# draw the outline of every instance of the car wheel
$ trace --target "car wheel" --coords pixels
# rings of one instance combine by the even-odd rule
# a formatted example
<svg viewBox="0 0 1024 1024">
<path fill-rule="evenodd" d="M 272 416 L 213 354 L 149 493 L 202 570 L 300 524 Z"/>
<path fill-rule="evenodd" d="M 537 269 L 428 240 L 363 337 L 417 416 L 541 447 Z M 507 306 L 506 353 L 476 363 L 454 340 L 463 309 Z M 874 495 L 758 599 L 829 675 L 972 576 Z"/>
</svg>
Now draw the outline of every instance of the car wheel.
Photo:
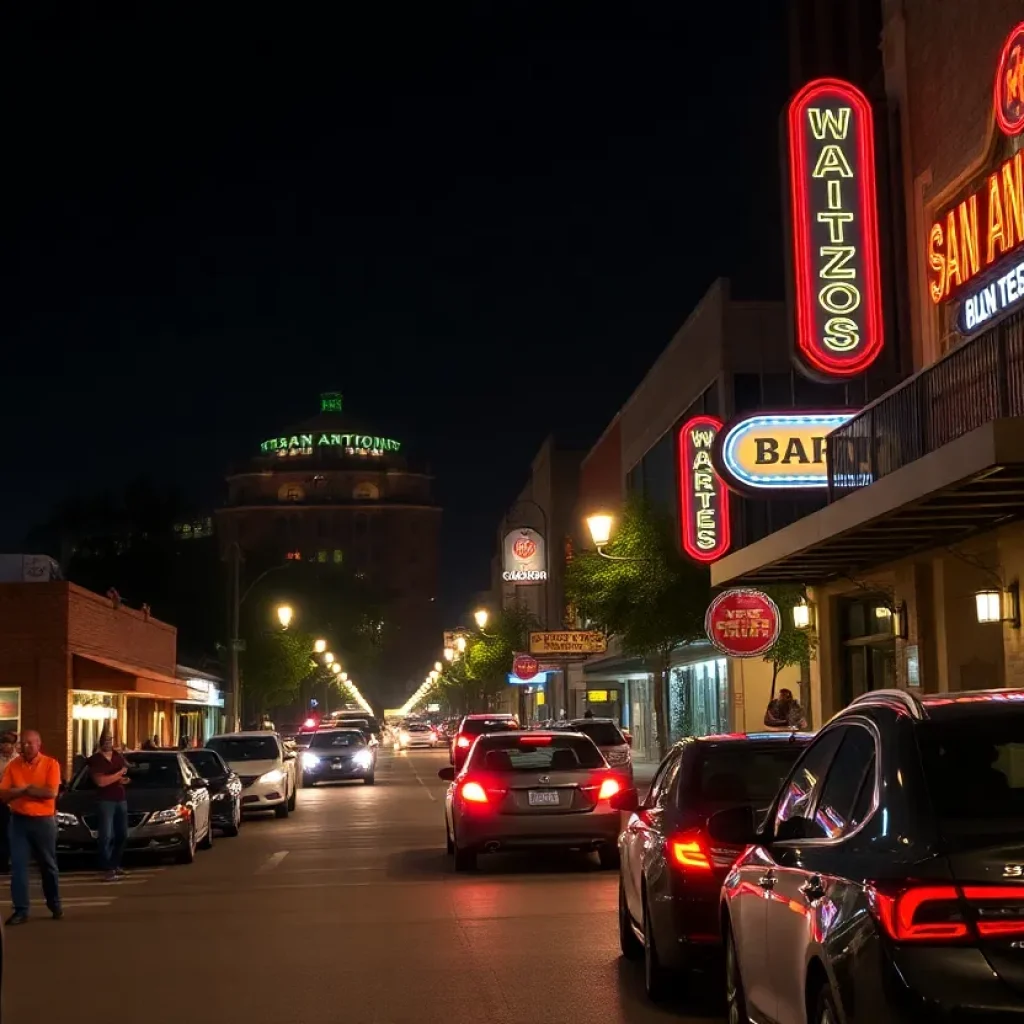
<svg viewBox="0 0 1024 1024">
<path fill-rule="evenodd" d="M 236 837 L 239 833 L 241 821 L 241 811 L 240 804 L 236 801 L 233 806 L 232 822 L 223 829 L 223 834 L 227 837 Z"/>
<path fill-rule="evenodd" d="M 643 935 L 644 985 L 648 998 L 655 1002 L 663 1000 L 668 993 L 670 977 L 662 963 L 657 950 L 653 923 L 647 898 L 645 893 L 643 901 Z"/>
<path fill-rule="evenodd" d="M 295 811 L 297 804 L 297 789 L 293 787 L 287 802 L 288 811 Z"/>
<path fill-rule="evenodd" d="M 214 843 L 214 832 L 212 818 L 208 818 L 208 823 L 206 835 L 204 837 L 198 844 L 198 849 L 208 850 L 212 848 Z"/>
<path fill-rule="evenodd" d="M 274 810 L 275 816 L 282 819 L 289 817 L 290 808 L 287 799 L 285 802 L 275 807 Z"/>
<path fill-rule="evenodd" d="M 459 846 L 457 840 L 453 840 L 454 867 L 456 872 L 469 872 L 475 870 L 477 865 L 477 854 L 475 850 L 464 848 Z"/>
<path fill-rule="evenodd" d="M 194 821 L 190 825 L 188 837 L 185 846 L 179 850 L 176 856 L 177 862 L 181 864 L 189 864 L 193 863 L 195 858 L 196 844 Z"/>
<path fill-rule="evenodd" d="M 609 843 L 610 844 L 604 844 L 598 848 L 598 854 L 601 867 L 607 870 L 618 869 L 620 866 L 620 855 L 617 845 Z"/>
<path fill-rule="evenodd" d="M 839 1024 L 839 1017 L 830 987 L 826 983 L 818 993 L 814 1020 L 815 1024 Z"/>
<path fill-rule="evenodd" d="M 634 931 L 625 895 L 623 882 L 620 877 L 618 901 L 618 918 L 620 949 L 624 958 L 631 961 L 639 961 L 644 955 L 644 948 Z"/>
<path fill-rule="evenodd" d="M 312 788 L 316 786 L 316 781 L 314 778 L 307 776 L 303 776 L 303 788 Z"/>
<path fill-rule="evenodd" d="M 367 785 L 375 785 L 375 777 L 374 773 L 364 777 L 363 782 Z"/>
<path fill-rule="evenodd" d="M 728 1024 L 747 1024 L 748 1018 L 734 937 L 727 925 L 725 932 L 725 980 L 727 1007 L 727 1018 Z"/>
</svg>

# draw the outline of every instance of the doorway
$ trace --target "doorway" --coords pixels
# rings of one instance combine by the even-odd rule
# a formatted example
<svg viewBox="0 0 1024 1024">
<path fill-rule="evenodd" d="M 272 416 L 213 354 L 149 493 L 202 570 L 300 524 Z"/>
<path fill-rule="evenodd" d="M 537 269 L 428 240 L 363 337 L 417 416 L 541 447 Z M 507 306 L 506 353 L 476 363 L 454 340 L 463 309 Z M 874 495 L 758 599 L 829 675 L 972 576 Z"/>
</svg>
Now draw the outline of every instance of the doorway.
<svg viewBox="0 0 1024 1024">
<path fill-rule="evenodd" d="M 844 707 L 866 691 L 897 688 L 895 637 L 892 612 L 887 598 L 881 594 L 842 600 L 840 606 L 842 654 L 841 702 Z"/>
</svg>

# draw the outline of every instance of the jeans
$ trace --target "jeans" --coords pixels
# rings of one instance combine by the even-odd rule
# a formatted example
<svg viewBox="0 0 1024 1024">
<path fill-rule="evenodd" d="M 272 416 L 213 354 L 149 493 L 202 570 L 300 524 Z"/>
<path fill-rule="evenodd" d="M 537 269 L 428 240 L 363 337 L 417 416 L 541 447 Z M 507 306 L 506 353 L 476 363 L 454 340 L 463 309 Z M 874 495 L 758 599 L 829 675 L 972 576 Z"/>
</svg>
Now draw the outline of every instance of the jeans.
<svg viewBox="0 0 1024 1024">
<path fill-rule="evenodd" d="M 46 904 L 51 911 L 61 910 L 56 853 L 57 827 L 55 816 L 29 816 L 12 813 L 8 827 L 8 838 L 11 860 L 11 893 L 15 913 L 27 915 L 30 907 L 29 884 L 29 870 L 30 856 L 34 856 L 41 870 L 43 891 Z"/>
<path fill-rule="evenodd" d="M 127 801 L 100 800 L 97 805 L 99 814 L 98 847 L 101 870 L 109 872 L 119 868 L 127 838 L 128 827 L 127 820 Z"/>
</svg>

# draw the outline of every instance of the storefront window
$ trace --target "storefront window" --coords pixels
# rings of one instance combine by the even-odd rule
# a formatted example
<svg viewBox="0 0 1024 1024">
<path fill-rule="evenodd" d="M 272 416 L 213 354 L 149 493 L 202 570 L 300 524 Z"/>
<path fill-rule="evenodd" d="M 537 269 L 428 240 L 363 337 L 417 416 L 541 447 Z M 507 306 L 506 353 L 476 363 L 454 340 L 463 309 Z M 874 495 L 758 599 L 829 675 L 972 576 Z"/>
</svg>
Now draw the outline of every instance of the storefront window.
<svg viewBox="0 0 1024 1024">
<path fill-rule="evenodd" d="M 100 737 L 105 727 L 117 736 L 116 718 L 117 714 L 115 695 L 90 691 L 72 691 L 72 751 L 73 755 L 91 756 L 97 748 Z"/>
<path fill-rule="evenodd" d="M 0 732 L 13 731 L 20 734 L 21 728 L 21 688 L 0 689 Z"/>
<path fill-rule="evenodd" d="M 727 732 L 729 727 L 728 668 L 726 659 L 718 658 L 678 667 L 672 670 L 669 691 L 669 715 L 671 726 L 671 738 L 673 742 L 688 736 L 701 736 Z"/>
</svg>

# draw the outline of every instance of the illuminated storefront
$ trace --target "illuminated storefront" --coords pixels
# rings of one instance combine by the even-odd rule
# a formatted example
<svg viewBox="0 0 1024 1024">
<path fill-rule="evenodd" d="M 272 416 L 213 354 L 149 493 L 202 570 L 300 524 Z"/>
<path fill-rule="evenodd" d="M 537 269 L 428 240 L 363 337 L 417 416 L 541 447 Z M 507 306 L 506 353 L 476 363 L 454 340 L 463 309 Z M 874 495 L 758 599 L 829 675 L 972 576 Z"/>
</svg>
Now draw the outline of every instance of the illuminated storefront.
<svg viewBox="0 0 1024 1024">
<path fill-rule="evenodd" d="M 177 666 L 176 676 L 187 686 L 188 698 L 176 701 L 174 708 L 175 716 L 173 740 L 176 746 L 202 747 L 210 737 L 224 731 L 224 705 L 223 682 L 219 677 L 201 673 L 185 666 Z"/>
</svg>

